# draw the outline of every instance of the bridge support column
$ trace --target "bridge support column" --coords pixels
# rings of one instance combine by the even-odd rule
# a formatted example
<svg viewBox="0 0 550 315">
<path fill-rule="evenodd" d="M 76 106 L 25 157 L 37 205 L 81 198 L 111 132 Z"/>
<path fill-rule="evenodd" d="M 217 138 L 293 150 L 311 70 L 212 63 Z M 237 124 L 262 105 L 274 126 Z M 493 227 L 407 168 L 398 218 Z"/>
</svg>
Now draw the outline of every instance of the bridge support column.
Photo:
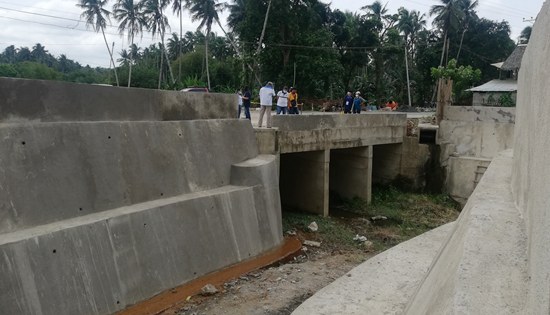
<svg viewBox="0 0 550 315">
<path fill-rule="evenodd" d="M 329 210 L 329 176 L 330 150 L 325 150 L 321 151 L 317 151 L 287 154 L 282 154 L 280 161 L 280 186 L 281 198 L 283 206 L 289 207 L 326 216 L 328 216 Z"/>
<path fill-rule="evenodd" d="M 350 199 L 358 197 L 363 199 L 370 203 L 372 196 L 372 170 L 373 148 L 372 146 L 345 149 L 331 150 L 330 179 L 330 190 L 345 198 Z"/>
</svg>

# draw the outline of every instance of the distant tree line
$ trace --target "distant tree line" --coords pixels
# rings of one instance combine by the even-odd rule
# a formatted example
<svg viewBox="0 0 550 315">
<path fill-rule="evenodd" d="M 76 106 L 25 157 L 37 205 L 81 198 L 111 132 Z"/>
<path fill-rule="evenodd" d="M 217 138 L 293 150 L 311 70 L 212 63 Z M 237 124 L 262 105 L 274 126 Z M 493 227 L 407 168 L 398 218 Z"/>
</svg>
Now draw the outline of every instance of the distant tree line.
<svg viewBox="0 0 550 315">
<path fill-rule="evenodd" d="M 435 82 L 431 69 L 446 65 L 452 59 L 456 60 L 456 66 L 469 66 L 482 72 L 475 81 L 485 81 L 498 77 L 497 69 L 489 64 L 505 60 L 515 47 L 515 41 L 510 38 L 510 25 L 504 21 L 497 22 L 478 17 L 476 10 L 479 1 L 465 0 L 442 0 L 426 14 L 401 8 L 396 12 L 389 12 L 381 2 L 375 1 L 363 7 L 360 12 L 341 12 L 318 0 L 232 0 L 226 3 L 219 0 L 117 0 L 110 8 L 107 0 L 80 0 L 77 5 L 82 9 L 82 16 L 90 27 L 103 33 L 111 61 L 111 69 L 85 67 L 63 56 L 53 57 L 40 43 L 30 48 L 8 46 L 0 56 L 0 75 L 85 82 L 98 82 L 148 88 L 176 89 L 193 85 L 209 86 L 214 91 L 230 92 L 243 85 L 257 87 L 269 80 L 281 85 L 296 85 L 302 95 L 315 98 L 339 98 L 345 90 L 361 90 L 369 99 L 381 101 L 392 98 L 405 102 L 407 93 L 407 64 L 414 104 L 420 104 L 433 98 Z M 120 35 L 128 37 L 129 48 L 115 53 L 110 48 L 103 32 L 112 17 L 118 24 Z M 139 47 L 134 40 L 147 30 L 161 41 L 148 47 Z M 200 22 L 197 31 L 182 33 L 183 14 L 189 14 L 192 20 Z M 166 13 L 170 10 L 180 17 L 179 32 L 170 32 Z M 219 36 L 211 32 L 213 24 L 222 28 L 224 36 Z M 228 21 L 221 21 L 218 16 L 224 9 L 229 11 Z M 426 26 L 428 15 L 434 17 L 431 29 Z M 530 29 L 522 32 L 522 37 L 530 36 Z"/>
</svg>

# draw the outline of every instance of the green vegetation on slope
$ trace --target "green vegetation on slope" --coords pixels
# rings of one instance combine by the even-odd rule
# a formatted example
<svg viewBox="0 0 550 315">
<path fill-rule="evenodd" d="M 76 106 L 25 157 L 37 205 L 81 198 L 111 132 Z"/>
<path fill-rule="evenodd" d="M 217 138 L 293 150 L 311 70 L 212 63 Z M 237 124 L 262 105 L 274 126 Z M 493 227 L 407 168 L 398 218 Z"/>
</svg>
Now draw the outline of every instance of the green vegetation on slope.
<svg viewBox="0 0 550 315">
<path fill-rule="evenodd" d="M 373 192 L 373 202 L 368 206 L 364 200 L 358 199 L 339 202 L 330 210 L 330 216 L 326 218 L 307 213 L 286 211 L 283 212 L 283 231 L 296 231 L 300 238 L 310 240 L 322 242 L 324 248 L 343 250 L 364 249 L 363 245 L 353 240 L 356 235 L 366 236 L 368 240 L 374 243 L 374 250 L 384 250 L 437 227 L 456 220 L 459 214 L 459 206 L 446 195 L 433 195 L 404 192 L 390 186 L 391 187 L 376 187 Z M 309 232 L 306 226 L 315 221 L 319 227 L 318 232 Z M 371 220 L 377 216 L 382 216 L 388 219 Z"/>
</svg>

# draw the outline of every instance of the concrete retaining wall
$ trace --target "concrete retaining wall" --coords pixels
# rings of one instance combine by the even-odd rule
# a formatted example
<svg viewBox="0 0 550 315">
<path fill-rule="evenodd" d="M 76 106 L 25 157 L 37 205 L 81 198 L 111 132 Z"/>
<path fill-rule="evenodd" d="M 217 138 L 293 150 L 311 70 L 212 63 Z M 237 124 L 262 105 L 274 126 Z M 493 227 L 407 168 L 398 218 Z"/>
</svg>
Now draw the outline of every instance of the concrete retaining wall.
<svg viewBox="0 0 550 315">
<path fill-rule="evenodd" d="M 403 144 L 394 144 L 374 146 L 373 153 L 373 182 L 379 184 L 390 184 L 400 180 L 404 180 L 409 188 L 415 190 L 422 190 L 426 185 L 426 178 L 427 164 L 431 156 L 429 145 L 419 144 L 417 137 L 403 137 Z"/>
<path fill-rule="evenodd" d="M 0 189 L 0 207 L 1 211 L 0 234 L 11 231 L 152 200 L 221 187 L 229 183 L 231 165 L 255 157 L 258 153 L 251 127 L 245 121 L 227 120 L 172 122 L 127 122 L 0 124 L 0 159 L 2 163 L 0 182 L 4 189 Z M 223 152 L 223 156 L 212 154 L 210 152 Z M 238 146 L 239 150 L 232 149 Z"/>
<path fill-rule="evenodd" d="M 468 201 L 443 247 L 435 257 L 424 279 L 409 302 L 404 314 L 540 314 L 544 312 L 522 312 L 526 298 L 528 278 L 527 269 L 527 240 L 525 227 L 522 216 L 515 206 L 511 191 L 511 176 L 512 152 L 508 151 L 494 159 L 477 188 Z"/>
<path fill-rule="evenodd" d="M 525 53 L 519 75 L 517 128 L 515 136 L 512 186 L 516 204 L 521 211 L 526 221 L 529 238 L 528 248 L 529 254 L 529 276 L 531 280 L 528 287 L 529 293 L 524 314 L 544 314 L 549 312 L 550 308 L 550 242 L 550 193 L 550 168 L 548 164 L 550 153 L 550 103 L 550 80 L 548 74 L 550 67 L 550 61 L 548 57 L 550 53 L 550 2 L 546 1 L 535 23 L 530 41 Z"/>
<path fill-rule="evenodd" d="M 237 100 L 237 95 L 209 93 L 185 93 L 177 91 L 167 91 L 147 89 L 114 87 L 51 81 L 31 80 L 7 78 L 0 78 L 0 99 L 2 103 L 0 107 L 0 121 L 40 121 L 44 122 L 63 121 L 156 121 L 234 118 L 236 114 Z"/>
<path fill-rule="evenodd" d="M 512 148 L 515 123 L 516 108 L 483 107 L 447 106 L 444 112 L 445 118 L 441 121 L 437 141 L 441 148 L 440 165 L 445 168 L 446 180 L 445 187 L 454 199 L 464 205 L 475 187 L 474 183 L 479 181 L 479 169 L 485 169 L 488 164 L 487 160 L 490 160 L 500 152 Z"/>
<path fill-rule="evenodd" d="M 448 168 L 450 171 L 447 176 L 447 183 L 446 185 L 448 194 L 463 206 L 465 205 L 469 197 L 473 192 L 477 186 L 491 162 L 491 159 L 476 158 L 468 157 L 450 157 L 448 163 Z"/>
<path fill-rule="evenodd" d="M 490 107 L 482 106 L 484 107 L 473 106 L 449 106 L 445 108 L 444 115 L 444 120 L 477 122 L 476 121 L 486 122 L 490 121 L 500 123 L 515 123 L 516 109 L 515 107 Z"/>
<path fill-rule="evenodd" d="M 52 111 L 45 110 L 37 116 L 11 106 L 19 102 L 17 92 L 10 101 L 0 100 L 0 113 L 19 113 L 0 123 L 0 258 L 0 314 L 109 314 L 203 275 L 260 254 L 280 244 L 282 237 L 277 158 L 273 155 L 259 155 L 253 129 L 248 121 L 226 120 L 162 121 L 165 117 L 150 114 L 146 109 L 155 107 L 148 98 L 141 98 L 143 90 L 113 88 L 113 93 L 127 93 L 130 99 L 137 102 L 135 112 L 123 106 L 117 108 L 116 97 L 103 96 L 105 113 L 98 109 L 88 111 L 88 106 L 97 106 L 96 101 L 77 100 L 78 105 L 87 110 L 78 116 L 66 104 Z M 102 87 L 75 85 L 86 96 Z M 55 99 L 48 99 L 35 109 L 56 107 Z M 60 85 L 66 84 L 25 81 L 24 85 Z M 182 114 L 188 111 L 185 104 L 174 104 Z M 68 91 L 69 96 L 77 99 L 76 91 Z M 207 105 L 200 102 L 193 105 L 199 108 Z M 44 96 L 52 97 L 45 87 Z M 127 117 L 131 121 L 115 121 Z M 203 118 L 210 114 L 200 113 Z"/>
</svg>

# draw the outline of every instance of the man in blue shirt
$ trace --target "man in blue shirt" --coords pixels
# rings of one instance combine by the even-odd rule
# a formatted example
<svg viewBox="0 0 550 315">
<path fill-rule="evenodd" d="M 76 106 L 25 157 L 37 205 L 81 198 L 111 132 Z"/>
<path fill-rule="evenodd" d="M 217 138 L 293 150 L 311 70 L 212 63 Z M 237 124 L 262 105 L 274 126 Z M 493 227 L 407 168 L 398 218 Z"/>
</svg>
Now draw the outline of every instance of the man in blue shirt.
<svg viewBox="0 0 550 315">
<path fill-rule="evenodd" d="M 246 86 L 243 90 L 244 92 L 242 98 L 244 110 L 246 118 L 250 120 L 251 119 L 250 115 L 251 97 L 251 93 L 249 88 L 247 87 Z"/>
<path fill-rule="evenodd" d="M 354 99 L 350 90 L 345 97 L 343 102 L 344 112 L 346 114 L 350 114 L 351 112 Z"/>
</svg>

